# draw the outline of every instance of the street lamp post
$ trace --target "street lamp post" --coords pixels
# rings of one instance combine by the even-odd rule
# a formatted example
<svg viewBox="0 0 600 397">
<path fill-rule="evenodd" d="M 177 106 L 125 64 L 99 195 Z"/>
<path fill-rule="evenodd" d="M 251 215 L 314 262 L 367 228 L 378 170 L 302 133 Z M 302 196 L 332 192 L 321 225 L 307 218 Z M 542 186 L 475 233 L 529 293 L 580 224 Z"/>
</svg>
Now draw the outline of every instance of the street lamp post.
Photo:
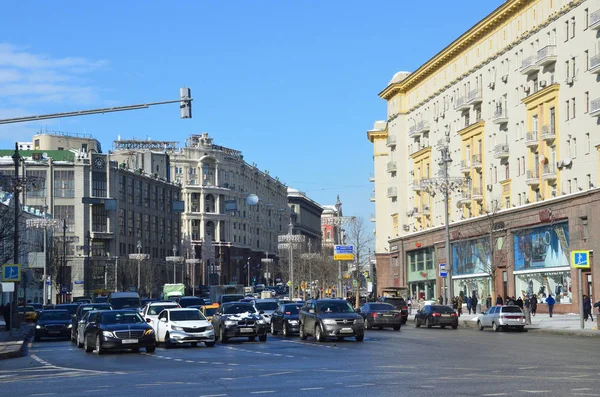
<svg viewBox="0 0 600 397">
<path fill-rule="evenodd" d="M 149 254 L 142 254 L 141 252 L 142 248 L 142 244 L 140 240 L 138 240 L 137 245 L 136 247 L 138 251 L 137 254 L 131 254 L 129 255 L 129 259 L 137 260 L 138 264 L 137 273 L 137 290 L 138 294 L 140 293 L 141 283 L 141 268 L 140 270 L 141 261 L 149 258 Z"/>
<path fill-rule="evenodd" d="M 266 257 L 261 259 L 261 263 L 265 264 L 266 270 L 265 274 L 266 284 L 268 286 L 270 286 L 270 280 L 269 265 L 273 263 L 273 259 L 269 258 L 269 254 L 267 250 Z"/>
<path fill-rule="evenodd" d="M 177 256 L 177 246 L 174 244 L 172 248 L 173 254 L 173 256 L 166 257 L 166 261 L 169 262 L 173 262 L 173 282 L 175 285 L 176 281 L 176 267 L 177 263 L 183 263 L 186 259 L 182 256 Z M 182 284 L 183 282 L 183 270 L 182 272 Z"/>
<path fill-rule="evenodd" d="M 42 286 L 43 290 L 43 304 L 46 305 L 48 304 L 48 289 L 46 285 L 47 281 L 47 229 L 50 227 L 55 227 L 59 226 L 59 222 L 57 219 L 53 219 L 44 217 L 39 219 L 27 219 L 26 224 L 27 228 L 39 228 L 43 229 L 43 254 L 44 258 L 43 275 L 43 282 Z"/>
<path fill-rule="evenodd" d="M 329 217 L 323 219 L 323 224 L 328 225 L 332 225 L 336 227 L 337 235 L 338 235 L 336 244 L 344 244 L 345 238 L 342 227 L 347 224 L 352 224 L 356 222 L 356 216 L 333 216 Z M 337 296 L 345 296 L 342 293 L 342 268 L 341 261 L 338 261 L 338 285 Z"/>
<path fill-rule="evenodd" d="M 192 258 L 190 259 L 186 259 L 186 263 L 187 265 L 191 265 L 191 279 L 192 295 L 195 296 L 196 276 L 196 267 L 199 262 L 200 264 L 200 260 L 196 259 L 196 255 L 195 248 L 192 244 L 192 254 L 191 252 Z"/>
</svg>

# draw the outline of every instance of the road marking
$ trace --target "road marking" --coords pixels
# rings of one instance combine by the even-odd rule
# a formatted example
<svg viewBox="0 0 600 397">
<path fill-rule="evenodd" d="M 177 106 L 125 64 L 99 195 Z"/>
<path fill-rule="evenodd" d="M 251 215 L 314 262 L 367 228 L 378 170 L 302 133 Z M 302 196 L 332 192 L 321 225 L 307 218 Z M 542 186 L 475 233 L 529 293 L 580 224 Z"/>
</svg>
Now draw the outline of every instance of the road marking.
<svg viewBox="0 0 600 397">
<path fill-rule="evenodd" d="M 485 394 L 482 396 L 486 397 L 501 396 L 507 395 L 507 393 L 495 393 L 493 394 Z"/>
<path fill-rule="evenodd" d="M 375 384 L 369 383 L 363 383 L 365 384 L 351 385 L 347 385 L 346 388 L 355 388 L 368 386 L 372 386 Z"/>
<path fill-rule="evenodd" d="M 520 392 L 529 393 L 550 393 L 550 391 L 548 390 L 519 390 Z"/>
<path fill-rule="evenodd" d="M 180 359 L 174 359 L 174 361 L 176 361 L 181 362 L 185 360 Z"/>
<path fill-rule="evenodd" d="M 263 377 L 274 376 L 278 375 L 289 374 L 294 373 L 293 372 L 289 372 L 284 372 L 272 373 L 260 375 L 259 376 Z"/>
<path fill-rule="evenodd" d="M 426 388 L 434 388 L 437 386 L 429 385 L 422 385 L 419 387 Z"/>
<path fill-rule="evenodd" d="M 37 394 L 32 394 L 30 395 L 31 397 L 36 396 L 45 396 L 54 395 L 58 393 L 39 393 Z"/>
<path fill-rule="evenodd" d="M 212 394 L 210 395 L 202 395 L 198 397 L 223 397 L 228 395 L 226 394 Z"/>
<path fill-rule="evenodd" d="M 593 389 L 590 388 L 576 388 L 572 389 L 572 391 L 588 391 Z"/>
<path fill-rule="evenodd" d="M 191 360 L 187 360 L 184 362 L 189 363 L 193 363 L 195 362 Z"/>
<path fill-rule="evenodd" d="M 250 393 L 252 394 L 262 394 L 273 393 L 276 391 L 272 390 L 268 390 L 264 391 L 256 391 Z"/>
<path fill-rule="evenodd" d="M 519 370 L 534 369 L 540 368 L 537 366 L 530 366 L 528 367 L 520 367 Z"/>
<path fill-rule="evenodd" d="M 300 391 L 304 391 L 321 390 L 325 388 L 322 387 L 313 387 L 309 388 L 303 388 L 299 389 Z"/>
</svg>

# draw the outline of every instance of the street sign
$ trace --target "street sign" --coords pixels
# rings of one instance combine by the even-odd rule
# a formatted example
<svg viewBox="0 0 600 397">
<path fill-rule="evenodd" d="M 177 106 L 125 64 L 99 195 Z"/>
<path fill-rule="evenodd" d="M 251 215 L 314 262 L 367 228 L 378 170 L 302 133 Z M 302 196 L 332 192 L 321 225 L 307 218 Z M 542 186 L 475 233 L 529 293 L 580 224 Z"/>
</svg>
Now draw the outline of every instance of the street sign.
<svg viewBox="0 0 600 397">
<path fill-rule="evenodd" d="M 586 269 L 590 268 L 590 251 L 584 250 L 577 250 L 571 252 L 571 263 L 573 268 L 577 268 Z"/>
<path fill-rule="evenodd" d="M 21 278 L 20 264 L 5 264 L 3 265 L 2 266 L 2 281 L 5 282 L 20 282 Z"/>
<path fill-rule="evenodd" d="M 358 284 L 358 281 L 357 280 L 353 280 L 352 283 L 352 284 L 355 288 Z"/>
<path fill-rule="evenodd" d="M 335 245 L 334 248 L 334 260 L 346 260 L 351 261 L 355 259 L 354 256 L 354 246 L 350 245 Z"/>
<path fill-rule="evenodd" d="M 292 286 L 292 285 L 291 281 L 288 281 L 287 284 L 288 287 Z"/>
<path fill-rule="evenodd" d="M 449 275 L 448 274 L 446 270 L 446 264 L 444 263 L 440 263 L 439 266 L 439 276 L 443 278 L 445 278 Z"/>
</svg>

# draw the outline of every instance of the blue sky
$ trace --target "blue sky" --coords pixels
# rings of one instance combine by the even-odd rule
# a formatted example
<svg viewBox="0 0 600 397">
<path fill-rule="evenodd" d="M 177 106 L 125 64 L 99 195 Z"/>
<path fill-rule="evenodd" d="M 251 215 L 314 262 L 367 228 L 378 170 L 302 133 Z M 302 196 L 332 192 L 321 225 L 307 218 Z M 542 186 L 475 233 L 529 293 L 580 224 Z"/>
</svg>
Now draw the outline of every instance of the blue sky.
<svg viewBox="0 0 600 397">
<path fill-rule="evenodd" d="M 39 114 L 177 99 L 181 85 L 193 89 L 193 120 L 180 120 L 178 105 L 166 105 L 145 110 L 0 126 L 0 148 L 13 148 L 15 140 L 27 141 L 40 130 L 88 133 L 99 139 L 105 152 L 117 137 L 179 141 L 182 145 L 190 133 L 209 132 L 216 143 L 242 151 L 246 159 L 322 204 L 333 204 L 338 193 L 344 205 L 344 214 L 361 216 L 367 221 L 374 208 L 367 198 L 374 185 L 367 180 L 372 168 L 372 147 L 365 136 L 375 120 L 385 119 L 386 103 L 377 96 L 397 70 L 413 71 L 504 1 L 500 0 L 476 0 L 417 2 L 384 0 L 372 1 L 343 0 L 125 2 L 113 1 L 6 2 L 0 17 L 0 119 Z"/>
</svg>

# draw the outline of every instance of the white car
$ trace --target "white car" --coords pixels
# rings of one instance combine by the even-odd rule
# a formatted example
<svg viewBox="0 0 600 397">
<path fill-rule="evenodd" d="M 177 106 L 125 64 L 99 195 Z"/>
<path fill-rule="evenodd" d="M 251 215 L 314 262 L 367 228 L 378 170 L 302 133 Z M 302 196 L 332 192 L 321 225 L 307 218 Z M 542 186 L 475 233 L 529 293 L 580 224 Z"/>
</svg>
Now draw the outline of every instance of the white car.
<svg viewBox="0 0 600 397">
<path fill-rule="evenodd" d="M 156 326 L 157 322 L 158 316 L 163 310 L 168 309 L 175 308 L 179 308 L 180 306 L 177 302 L 169 301 L 160 301 L 158 302 L 151 302 L 144 306 L 140 314 L 148 324 L 149 324 L 153 327 L 155 332 L 157 332 Z"/>
<path fill-rule="evenodd" d="M 270 324 L 272 315 L 279 306 L 278 300 L 274 299 L 257 299 L 252 302 L 263 318 L 268 326 Z"/>
<path fill-rule="evenodd" d="M 156 333 L 157 343 L 164 343 L 166 348 L 172 347 L 175 344 L 190 343 L 195 347 L 199 342 L 204 344 L 208 347 L 213 347 L 215 344 L 215 335 L 213 326 L 198 309 L 185 308 L 164 309 L 159 315 L 156 327 Z"/>
</svg>

